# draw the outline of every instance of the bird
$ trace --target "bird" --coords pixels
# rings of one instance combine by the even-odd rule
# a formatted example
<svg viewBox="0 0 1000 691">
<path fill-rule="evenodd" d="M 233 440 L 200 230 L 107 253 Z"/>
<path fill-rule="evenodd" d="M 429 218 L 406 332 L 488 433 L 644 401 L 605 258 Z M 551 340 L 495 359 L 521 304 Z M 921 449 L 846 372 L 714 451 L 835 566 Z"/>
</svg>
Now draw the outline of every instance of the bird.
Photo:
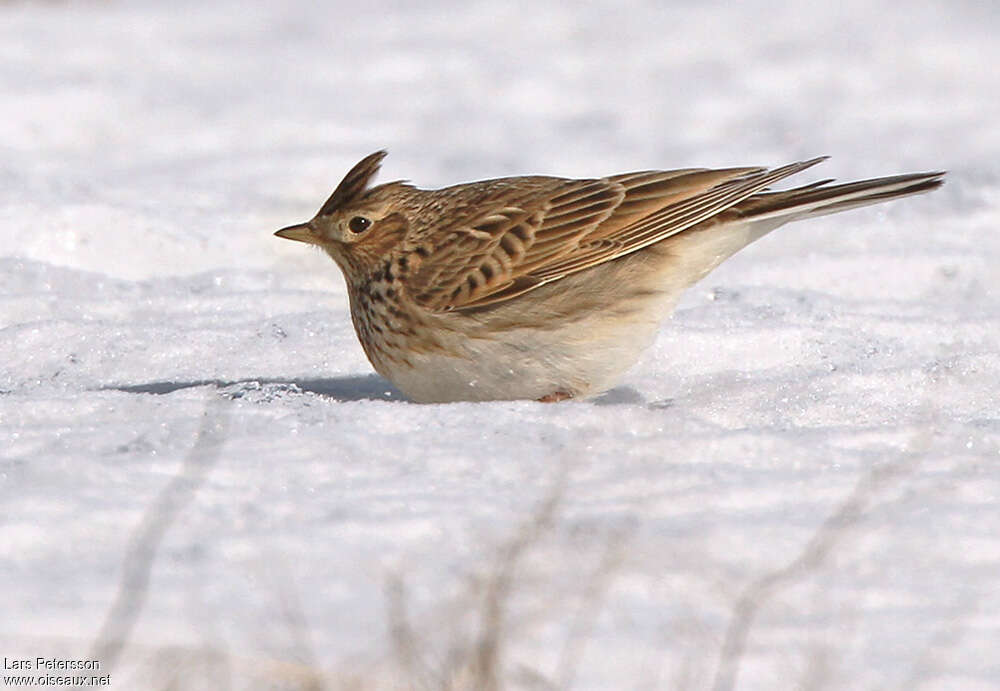
<svg viewBox="0 0 1000 691">
<path fill-rule="evenodd" d="M 613 387 L 650 344 L 683 292 L 736 252 L 783 224 L 931 191 L 943 184 L 944 172 L 904 174 L 837 184 L 831 178 L 777 192 L 771 185 L 823 162 L 824 156 L 776 167 L 693 168 L 639 171 L 586 179 L 541 176 L 516 176 L 465 183 L 437 189 L 420 189 L 403 180 L 370 186 L 387 154 L 383 149 L 365 157 L 351 169 L 311 220 L 277 230 L 276 236 L 318 246 L 340 267 L 346 282 L 353 326 L 372 367 L 415 403 L 527 399 L 549 403 L 595 396 Z"/>
</svg>

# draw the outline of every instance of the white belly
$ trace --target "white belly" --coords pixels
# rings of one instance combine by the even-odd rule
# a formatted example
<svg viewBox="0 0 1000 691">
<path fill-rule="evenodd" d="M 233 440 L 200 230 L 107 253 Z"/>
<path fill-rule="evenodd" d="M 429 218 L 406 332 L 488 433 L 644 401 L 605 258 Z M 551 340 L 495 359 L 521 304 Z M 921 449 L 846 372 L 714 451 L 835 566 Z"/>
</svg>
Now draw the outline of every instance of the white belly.
<svg viewBox="0 0 1000 691">
<path fill-rule="evenodd" d="M 467 339 L 460 349 L 466 354 L 458 358 L 439 352 L 409 356 L 411 366 L 389 364 L 382 373 L 415 402 L 429 402 L 539 399 L 556 393 L 579 397 L 597 394 L 613 386 L 624 372 L 634 364 L 655 335 L 657 321 L 650 321 L 641 328 L 636 325 L 626 331 L 606 332 L 602 336 L 600 326 L 590 323 L 540 333 L 527 329 L 508 332 L 495 339 Z"/>
</svg>

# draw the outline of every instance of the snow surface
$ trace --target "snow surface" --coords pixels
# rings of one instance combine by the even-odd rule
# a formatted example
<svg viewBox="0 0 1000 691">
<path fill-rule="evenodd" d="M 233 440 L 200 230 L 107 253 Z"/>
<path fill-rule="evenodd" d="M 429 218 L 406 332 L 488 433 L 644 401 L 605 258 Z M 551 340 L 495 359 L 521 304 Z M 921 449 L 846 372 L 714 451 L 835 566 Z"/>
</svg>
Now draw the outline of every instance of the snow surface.
<svg viewBox="0 0 1000 691">
<path fill-rule="evenodd" d="M 0 3 L 0 656 L 98 656 L 116 688 L 370 688 L 488 687 L 493 673 L 510 689 L 894 688 L 983 689 L 1000 687 L 1000 116 L 1000 4 L 972 2 L 424 3 L 361 3 Z M 656 343 L 618 388 L 598 400 L 567 403 L 411 405 L 372 372 L 352 331 L 340 273 L 324 255 L 271 236 L 273 229 L 309 218 L 354 161 L 383 146 L 390 151 L 381 179 L 407 178 L 424 187 L 510 174 L 600 175 L 641 168 L 779 164 L 823 153 L 834 157 L 809 175 L 846 179 L 923 170 L 949 169 L 948 184 L 930 195 L 786 227 L 739 254 L 688 293 Z"/>
</svg>

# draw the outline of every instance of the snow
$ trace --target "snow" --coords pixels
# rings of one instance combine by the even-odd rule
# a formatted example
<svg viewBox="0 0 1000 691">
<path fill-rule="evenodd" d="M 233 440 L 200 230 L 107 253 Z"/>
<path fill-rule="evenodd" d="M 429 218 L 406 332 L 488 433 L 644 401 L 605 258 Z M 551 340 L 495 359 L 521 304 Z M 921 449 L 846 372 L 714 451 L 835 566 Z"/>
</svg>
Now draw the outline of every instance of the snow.
<svg viewBox="0 0 1000 691">
<path fill-rule="evenodd" d="M 377 0 L 366 3 L 0 3 L 0 499 L 0 656 L 98 657 L 119 688 L 259 688 L 425 688 L 488 688 L 492 671 L 507 688 L 870 688 L 987 689 L 1000 685 L 1000 209 L 999 9 L 991 3 L 875 2 L 802 3 L 405 3 Z M 327 257 L 270 234 L 312 215 L 351 164 L 380 147 L 390 151 L 380 180 L 408 178 L 424 188 L 507 174 L 599 175 L 644 168 L 779 164 L 820 154 L 832 155 L 811 180 L 948 169 L 947 185 L 933 194 L 785 227 L 734 257 L 687 294 L 655 344 L 617 389 L 593 402 L 413 405 L 372 373 L 350 326 L 343 281 Z"/>
</svg>

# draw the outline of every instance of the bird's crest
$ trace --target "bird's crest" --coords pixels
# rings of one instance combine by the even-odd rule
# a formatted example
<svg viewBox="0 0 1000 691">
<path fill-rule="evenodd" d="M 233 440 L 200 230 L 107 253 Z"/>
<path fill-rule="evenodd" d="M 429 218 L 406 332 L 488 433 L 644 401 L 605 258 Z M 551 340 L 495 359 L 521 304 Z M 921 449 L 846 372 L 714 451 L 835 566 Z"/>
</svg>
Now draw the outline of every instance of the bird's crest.
<svg viewBox="0 0 1000 691">
<path fill-rule="evenodd" d="M 375 177 L 379 170 L 381 162 L 388 153 L 383 150 L 372 153 L 359 162 L 350 170 L 318 212 L 318 216 L 330 215 L 347 204 L 361 197 L 368 187 L 369 182 Z"/>
</svg>

